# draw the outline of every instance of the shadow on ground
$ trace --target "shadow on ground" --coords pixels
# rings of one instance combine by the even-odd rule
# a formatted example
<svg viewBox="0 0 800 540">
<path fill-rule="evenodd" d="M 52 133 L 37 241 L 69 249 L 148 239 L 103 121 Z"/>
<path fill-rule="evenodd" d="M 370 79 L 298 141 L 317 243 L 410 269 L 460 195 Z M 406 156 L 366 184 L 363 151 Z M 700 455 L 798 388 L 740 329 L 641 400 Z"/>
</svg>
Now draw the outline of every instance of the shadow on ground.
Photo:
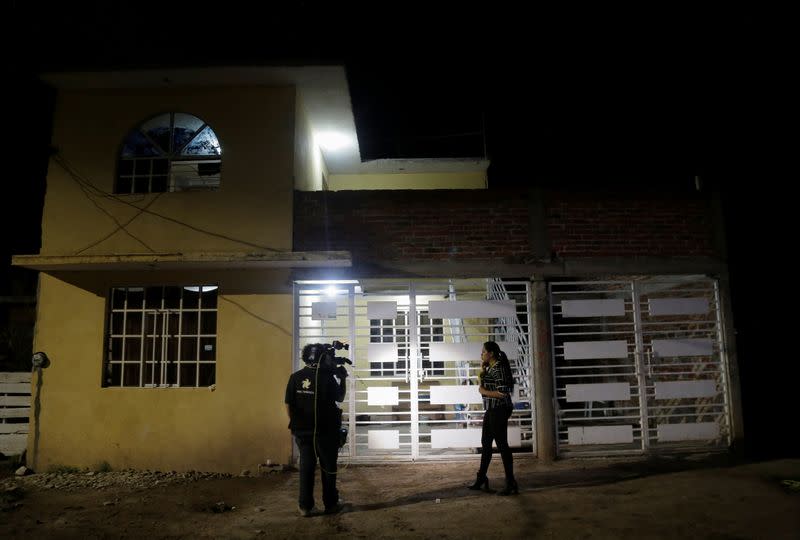
<svg viewBox="0 0 800 540">
<path fill-rule="evenodd" d="M 636 461 L 616 462 L 598 466 L 595 461 L 585 467 L 573 467 L 568 469 L 525 472 L 516 474 L 520 493 L 524 493 L 565 488 L 584 487 L 612 484 L 642 478 L 685 471 L 705 469 L 733 467 L 753 462 L 744 460 L 730 454 L 695 455 L 689 454 L 655 457 Z M 388 501 L 364 504 L 347 504 L 346 512 L 368 511 L 415 504 L 437 499 L 448 500 L 471 497 L 482 493 L 467 489 L 468 482 L 463 484 L 440 489 L 422 491 Z M 503 485 L 496 485 L 492 490 L 502 489 Z"/>
</svg>

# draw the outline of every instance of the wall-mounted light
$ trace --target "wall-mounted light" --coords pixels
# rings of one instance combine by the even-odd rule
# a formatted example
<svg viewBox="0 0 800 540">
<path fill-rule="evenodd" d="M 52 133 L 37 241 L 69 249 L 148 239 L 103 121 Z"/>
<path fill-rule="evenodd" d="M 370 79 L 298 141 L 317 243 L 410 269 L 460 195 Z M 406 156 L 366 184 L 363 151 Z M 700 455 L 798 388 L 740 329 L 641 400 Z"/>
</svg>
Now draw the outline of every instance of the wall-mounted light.
<svg viewBox="0 0 800 540">
<path fill-rule="evenodd" d="M 315 140 L 318 146 L 324 150 L 329 151 L 336 151 L 355 146 L 352 136 L 339 132 L 329 131 L 327 132 L 321 132 L 314 135 Z"/>
</svg>

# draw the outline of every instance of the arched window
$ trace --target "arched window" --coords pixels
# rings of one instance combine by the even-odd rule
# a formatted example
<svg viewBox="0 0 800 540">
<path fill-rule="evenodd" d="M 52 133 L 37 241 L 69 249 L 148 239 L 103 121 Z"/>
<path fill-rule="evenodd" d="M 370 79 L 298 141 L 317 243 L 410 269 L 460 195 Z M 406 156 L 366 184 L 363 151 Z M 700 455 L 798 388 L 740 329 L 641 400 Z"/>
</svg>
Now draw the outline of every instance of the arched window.
<svg viewBox="0 0 800 540">
<path fill-rule="evenodd" d="M 115 193 L 146 193 L 194 190 L 217 190 L 220 184 L 221 159 L 222 149 L 215 133 L 204 121 L 190 114 L 172 112 L 162 114 L 149 119 L 128 134 L 122 145 L 118 163 Z"/>
</svg>

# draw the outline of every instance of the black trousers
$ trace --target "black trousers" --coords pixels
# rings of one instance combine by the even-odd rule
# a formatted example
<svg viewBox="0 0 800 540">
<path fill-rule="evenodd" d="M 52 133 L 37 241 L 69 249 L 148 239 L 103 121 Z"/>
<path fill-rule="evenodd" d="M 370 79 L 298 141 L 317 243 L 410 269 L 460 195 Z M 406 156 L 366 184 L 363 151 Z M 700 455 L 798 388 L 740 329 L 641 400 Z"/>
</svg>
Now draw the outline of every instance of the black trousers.
<svg viewBox="0 0 800 540">
<path fill-rule="evenodd" d="M 485 413 L 483 421 L 481 442 L 482 446 L 481 461 L 480 468 L 478 474 L 482 477 L 486 476 L 492 457 L 492 442 L 495 441 L 502 458 L 505 474 L 506 483 L 514 481 L 513 462 L 512 454 L 508 444 L 507 433 L 508 421 L 512 412 L 512 408 L 505 406 L 488 409 Z"/>
<path fill-rule="evenodd" d="M 330 434 L 318 434 L 316 438 L 316 450 L 313 433 L 295 433 L 295 437 L 300 453 L 300 468 L 299 507 L 309 510 L 314 507 L 314 485 L 317 456 L 319 457 L 322 483 L 322 497 L 325 508 L 332 508 L 338 503 L 338 491 L 336 487 L 336 478 L 338 451 L 338 433 Z"/>
</svg>

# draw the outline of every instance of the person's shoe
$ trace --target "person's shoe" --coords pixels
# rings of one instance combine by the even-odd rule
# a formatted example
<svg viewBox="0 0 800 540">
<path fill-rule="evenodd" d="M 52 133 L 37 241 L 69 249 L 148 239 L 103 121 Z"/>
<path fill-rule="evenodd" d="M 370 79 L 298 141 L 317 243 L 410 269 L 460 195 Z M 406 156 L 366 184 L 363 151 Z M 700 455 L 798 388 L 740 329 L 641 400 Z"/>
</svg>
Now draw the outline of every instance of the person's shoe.
<svg viewBox="0 0 800 540">
<path fill-rule="evenodd" d="M 301 517 L 309 517 L 311 516 L 313 512 L 313 508 L 311 509 L 305 509 L 298 505 L 298 510 L 299 512 Z"/>
<path fill-rule="evenodd" d="M 325 508 L 324 512 L 326 515 L 330 515 L 340 513 L 345 507 L 344 503 L 340 499 L 334 506 Z"/>
<path fill-rule="evenodd" d="M 502 496 L 507 496 L 515 494 L 519 494 L 518 485 L 515 480 L 511 480 L 506 482 L 505 488 L 496 494 Z"/>
<path fill-rule="evenodd" d="M 468 486 L 468 489 L 473 490 L 481 490 L 486 492 L 490 491 L 488 480 L 488 477 L 482 475 L 479 473 L 477 473 L 475 482 L 472 485 Z"/>
</svg>

